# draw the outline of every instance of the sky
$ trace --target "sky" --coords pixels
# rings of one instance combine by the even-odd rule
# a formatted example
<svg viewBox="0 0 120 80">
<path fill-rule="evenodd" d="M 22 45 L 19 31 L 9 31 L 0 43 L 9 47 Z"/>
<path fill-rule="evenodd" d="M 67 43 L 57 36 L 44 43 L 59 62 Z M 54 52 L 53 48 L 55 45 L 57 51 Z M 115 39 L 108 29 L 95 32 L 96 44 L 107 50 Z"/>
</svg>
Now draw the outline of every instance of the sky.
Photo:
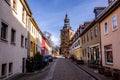
<svg viewBox="0 0 120 80">
<path fill-rule="evenodd" d="M 29 6 L 32 12 L 32 15 L 39 27 L 42 32 L 46 31 L 51 33 L 52 34 L 51 38 L 55 45 L 59 45 L 60 43 L 60 31 L 63 27 L 64 25 L 64 21 L 65 15 L 67 12 L 69 19 L 70 17 L 70 25 L 75 32 L 81 23 L 82 24 L 86 21 L 90 21 L 94 20 L 94 12 L 93 14 L 94 7 L 106 7 L 108 4 L 108 0 L 27 0 Z"/>
</svg>

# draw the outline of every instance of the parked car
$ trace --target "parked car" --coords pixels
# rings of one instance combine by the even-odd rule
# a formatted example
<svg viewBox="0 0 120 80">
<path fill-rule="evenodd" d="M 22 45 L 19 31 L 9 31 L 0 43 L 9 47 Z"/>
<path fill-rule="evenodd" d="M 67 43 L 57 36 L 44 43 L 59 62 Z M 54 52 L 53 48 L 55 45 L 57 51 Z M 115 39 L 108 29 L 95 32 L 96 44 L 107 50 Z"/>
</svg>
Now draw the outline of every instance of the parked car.
<svg viewBox="0 0 120 80">
<path fill-rule="evenodd" d="M 82 64 L 80 65 L 84 64 L 84 62 L 81 58 L 77 58 L 76 61 L 77 64 Z"/>
<path fill-rule="evenodd" d="M 48 56 L 43 56 L 42 61 L 45 65 L 49 64 L 49 61 Z"/>
<path fill-rule="evenodd" d="M 52 62 L 53 61 L 53 57 L 51 55 L 47 55 L 49 62 Z"/>
<path fill-rule="evenodd" d="M 38 70 L 43 68 L 47 65 L 43 62 L 41 61 L 35 61 L 34 64 L 34 70 Z"/>
</svg>

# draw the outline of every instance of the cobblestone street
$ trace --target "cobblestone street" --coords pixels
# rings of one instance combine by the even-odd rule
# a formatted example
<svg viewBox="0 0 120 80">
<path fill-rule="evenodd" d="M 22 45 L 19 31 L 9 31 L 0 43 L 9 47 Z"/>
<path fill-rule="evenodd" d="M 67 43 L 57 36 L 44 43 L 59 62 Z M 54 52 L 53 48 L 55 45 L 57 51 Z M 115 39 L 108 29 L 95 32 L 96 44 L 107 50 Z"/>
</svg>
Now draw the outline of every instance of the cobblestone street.
<svg viewBox="0 0 120 80">
<path fill-rule="evenodd" d="M 96 80 L 91 76 L 89 75 L 74 64 L 70 61 L 68 59 L 64 59 L 60 58 L 62 59 L 56 59 L 42 70 L 37 72 L 24 74 L 23 76 L 16 80 Z"/>
<path fill-rule="evenodd" d="M 74 64 L 69 61 L 70 60 L 64 59 L 59 59 L 58 63 L 57 63 L 53 77 L 53 79 L 51 80 L 96 80 L 94 78 L 89 75 L 85 72 L 83 71 Z"/>
</svg>

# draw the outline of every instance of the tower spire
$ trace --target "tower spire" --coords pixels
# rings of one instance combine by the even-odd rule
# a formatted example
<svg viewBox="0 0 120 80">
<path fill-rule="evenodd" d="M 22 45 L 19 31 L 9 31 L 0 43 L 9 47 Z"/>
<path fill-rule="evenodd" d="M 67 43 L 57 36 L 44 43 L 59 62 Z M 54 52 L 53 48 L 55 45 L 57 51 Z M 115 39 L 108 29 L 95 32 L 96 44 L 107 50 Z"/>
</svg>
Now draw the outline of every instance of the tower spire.
<svg viewBox="0 0 120 80">
<path fill-rule="evenodd" d="M 70 27 L 70 20 L 68 16 L 67 11 L 65 16 L 64 23 L 64 27 L 62 28 L 66 28 L 69 29 Z"/>
<path fill-rule="evenodd" d="M 67 10 L 66 13 L 65 17 L 67 18 L 68 17 Z"/>
</svg>

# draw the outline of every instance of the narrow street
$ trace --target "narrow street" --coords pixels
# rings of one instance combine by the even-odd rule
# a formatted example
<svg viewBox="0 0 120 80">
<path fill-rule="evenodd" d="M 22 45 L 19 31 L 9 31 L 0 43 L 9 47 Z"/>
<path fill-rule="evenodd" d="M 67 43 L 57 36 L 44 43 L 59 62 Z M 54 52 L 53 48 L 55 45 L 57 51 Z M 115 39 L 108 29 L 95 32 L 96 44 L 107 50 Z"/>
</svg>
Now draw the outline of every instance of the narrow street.
<svg viewBox="0 0 120 80">
<path fill-rule="evenodd" d="M 42 70 L 42 71 L 36 73 L 28 74 L 25 75 L 18 79 L 19 80 L 96 80 L 91 76 L 89 75 L 74 64 L 69 60 L 68 59 L 60 58 L 61 59 L 56 59 Z"/>
</svg>

